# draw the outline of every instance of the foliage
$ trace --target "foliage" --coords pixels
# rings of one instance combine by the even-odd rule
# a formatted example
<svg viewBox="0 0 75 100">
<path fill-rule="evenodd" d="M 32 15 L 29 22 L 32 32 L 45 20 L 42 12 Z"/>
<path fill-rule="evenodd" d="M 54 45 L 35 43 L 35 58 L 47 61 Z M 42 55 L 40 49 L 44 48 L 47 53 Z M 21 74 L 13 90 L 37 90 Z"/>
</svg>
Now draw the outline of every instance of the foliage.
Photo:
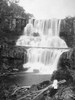
<svg viewBox="0 0 75 100">
<path fill-rule="evenodd" d="M 1 15 L 6 15 L 1 17 L 5 17 L 5 16 L 20 16 L 20 17 L 28 17 L 29 18 L 30 16 L 33 16 L 31 14 L 25 12 L 25 10 L 20 6 L 17 4 L 13 2 L 10 2 L 10 5 L 8 3 L 10 0 L 2 0 L 0 1 L 0 12 L 1 12 Z M 11 1 L 12 1 L 12 0 Z"/>
<path fill-rule="evenodd" d="M 26 21 L 28 21 L 30 17 L 32 17 L 32 15 L 25 12 L 25 10 L 17 4 L 16 3 L 12 2 L 12 0 L 11 1 L 10 0 L 2 0 L 0 1 L 0 28 L 1 30 L 5 30 L 6 33 L 7 28 L 9 30 L 10 30 L 9 27 L 11 27 L 10 24 L 14 24 L 14 19 L 15 17 L 18 17 L 18 18 L 25 18 Z M 20 23 L 20 20 L 18 20 L 17 24 L 22 24 Z M 18 31 L 20 27 L 18 28 Z M 14 27 L 16 27 L 14 26 Z M 10 1 L 10 2 L 9 1 Z M 22 22 L 23 23 L 23 22 Z M 25 23 L 26 24 L 26 23 Z M 24 26 L 25 27 L 25 26 Z"/>
</svg>

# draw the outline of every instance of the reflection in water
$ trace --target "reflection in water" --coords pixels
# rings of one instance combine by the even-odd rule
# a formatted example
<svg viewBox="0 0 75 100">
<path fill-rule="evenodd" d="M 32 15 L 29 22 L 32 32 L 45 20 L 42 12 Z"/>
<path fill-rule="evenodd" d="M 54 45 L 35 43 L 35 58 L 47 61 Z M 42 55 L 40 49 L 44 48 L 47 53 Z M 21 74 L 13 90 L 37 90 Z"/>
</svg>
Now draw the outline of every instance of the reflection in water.
<svg viewBox="0 0 75 100">
<path fill-rule="evenodd" d="M 67 46 L 64 40 L 63 40 L 59 37 L 60 27 L 61 20 L 53 19 L 49 20 L 30 20 L 30 21 L 25 28 L 24 33 L 25 34 L 21 36 L 16 43 L 16 45 L 23 46 L 27 46 L 36 47 L 34 48 L 30 48 L 27 50 L 28 58 L 28 62 L 22 66 L 25 68 L 29 67 L 28 68 L 30 69 L 26 72 L 33 72 L 33 71 L 35 72 L 35 70 L 37 70 L 36 72 L 40 72 L 38 73 L 41 74 L 52 74 L 54 70 L 57 70 L 57 65 L 60 55 L 68 49 L 57 49 L 60 48 L 67 48 Z M 36 36 L 36 34 L 37 33 L 40 35 Z M 34 33 L 35 35 L 35 36 L 33 35 Z M 45 47 L 47 48 L 42 48 Z M 53 49 L 48 49 L 51 48 Z"/>
</svg>

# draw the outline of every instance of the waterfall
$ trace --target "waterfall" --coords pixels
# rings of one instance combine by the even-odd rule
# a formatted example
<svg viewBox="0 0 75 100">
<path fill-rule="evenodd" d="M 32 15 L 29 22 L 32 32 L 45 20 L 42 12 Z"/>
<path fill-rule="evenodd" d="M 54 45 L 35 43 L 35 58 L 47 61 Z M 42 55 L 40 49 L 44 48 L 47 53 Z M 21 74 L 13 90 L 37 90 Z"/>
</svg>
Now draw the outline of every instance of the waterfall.
<svg viewBox="0 0 75 100">
<path fill-rule="evenodd" d="M 32 21 L 31 19 L 27 25 L 24 30 L 24 34 L 20 37 L 16 43 L 16 45 L 23 46 L 27 46 L 32 47 L 28 49 L 27 52 L 28 58 L 28 62 L 22 66 L 25 68 L 29 67 L 27 68 L 29 68 L 27 72 L 35 72 L 33 71 L 38 70 L 39 73 L 44 74 L 52 74 L 54 70 L 57 70 L 57 65 L 59 58 L 62 53 L 66 51 L 67 50 L 63 48 L 67 48 L 67 46 L 64 40 L 63 40 L 59 37 L 60 27 L 61 20 L 56 19 L 46 20 L 38 20 L 32 19 Z M 36 34 L 39 34 L 37 37 Z M 34 35 L 35 33 L 35 37 Z"/>
<path fill-rule="evenodd" d="M 37 33 L 37 31 L 40 35 L 41 36 L 51 36 L 49 37 L 54 36 L 58 36 L 59 35 L 60 25 L 61 20 L 53 19 L 49 20 L 30 20 L 30 21 L 27 25 L 24 32 L 25 34 L 31 36 L 34 32 Z"/>
</svg>

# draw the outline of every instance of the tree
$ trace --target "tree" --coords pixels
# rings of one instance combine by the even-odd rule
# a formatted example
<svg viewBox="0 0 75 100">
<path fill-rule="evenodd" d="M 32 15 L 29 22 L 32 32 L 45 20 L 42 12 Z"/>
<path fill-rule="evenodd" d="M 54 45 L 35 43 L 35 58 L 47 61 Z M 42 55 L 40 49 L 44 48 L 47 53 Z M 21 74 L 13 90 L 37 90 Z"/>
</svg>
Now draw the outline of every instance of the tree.
<svg viewBox="0 0 75 100">
<path fill-rule="evenodd" d="M 25 18 L 28 23 L 29 17 L 30 19 L 33 15 L 25 12 L 25 10 L 16 3 L 15 4 L 16 0 L 12 1 L 14 0 L 1 0 L 0 3 L 0 26 L 1 24 L 0 28 L 3 30 L 4 28 L 4 30 L 8 30 L 9 28 L 10 22 L 14 20 L 12 19 L 16 17 Z M 17 0 L 17 2 L 18 2 L 18 1 Z"/>
</svg>

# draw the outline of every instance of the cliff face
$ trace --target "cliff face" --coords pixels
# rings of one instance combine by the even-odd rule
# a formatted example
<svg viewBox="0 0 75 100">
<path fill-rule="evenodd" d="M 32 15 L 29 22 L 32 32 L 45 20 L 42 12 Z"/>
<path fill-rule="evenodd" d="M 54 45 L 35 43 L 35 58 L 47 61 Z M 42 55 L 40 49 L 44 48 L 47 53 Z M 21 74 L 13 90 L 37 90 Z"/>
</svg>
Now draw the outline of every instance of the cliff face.
<svg viewBox="0 0 75 100">
<path fill-rule="evenodd" d="M 60 37 L 63 38 L 68 46 L 68 47 L 72 47 L 70 48 L 75 47 L 75 17 L 69 17 L 71 18 L 68 17 L 66 18 L 61 21 L 60 32 Z"/>
<path fill-rule="evenodd" d="M 10 46 L 4 47 L 6 46 L 3 47 L 2 45 L 0 48 L 0 67 L 1 65 L 0 69 L 0 73 L 11 72 L 12 71 L 16 71 L 14 70 L 18 71 L 25 70 L 23 68 L 23 64 L 27 62 L 27 53 L 25 49 L 20 47 Z"/>
<path fill-rule="evenodd" d="M 10 41 L 13 42 L 13 41 L 16 42 L 16 41 L 19 37 L 21 34 L 22 36 L 22 32 L 24 28 L 28 22 L 29 18 L 31 18 L 33 15 L 29 13 L 26 13 L 24 9 L 22 8 L 24 7 L 19 6 L 16 2 L 15 4 L 13 0 L 12 1 L 11 3 L 11 0 L 10 1 L 10 2 L 8 5 L 9 0 L 0 0 L 0 44 L 1 42 L 1 38 L 6 38 L 9 43 Z M 10 3 L 10 7 L 9 5 Z"/>
</svg>

